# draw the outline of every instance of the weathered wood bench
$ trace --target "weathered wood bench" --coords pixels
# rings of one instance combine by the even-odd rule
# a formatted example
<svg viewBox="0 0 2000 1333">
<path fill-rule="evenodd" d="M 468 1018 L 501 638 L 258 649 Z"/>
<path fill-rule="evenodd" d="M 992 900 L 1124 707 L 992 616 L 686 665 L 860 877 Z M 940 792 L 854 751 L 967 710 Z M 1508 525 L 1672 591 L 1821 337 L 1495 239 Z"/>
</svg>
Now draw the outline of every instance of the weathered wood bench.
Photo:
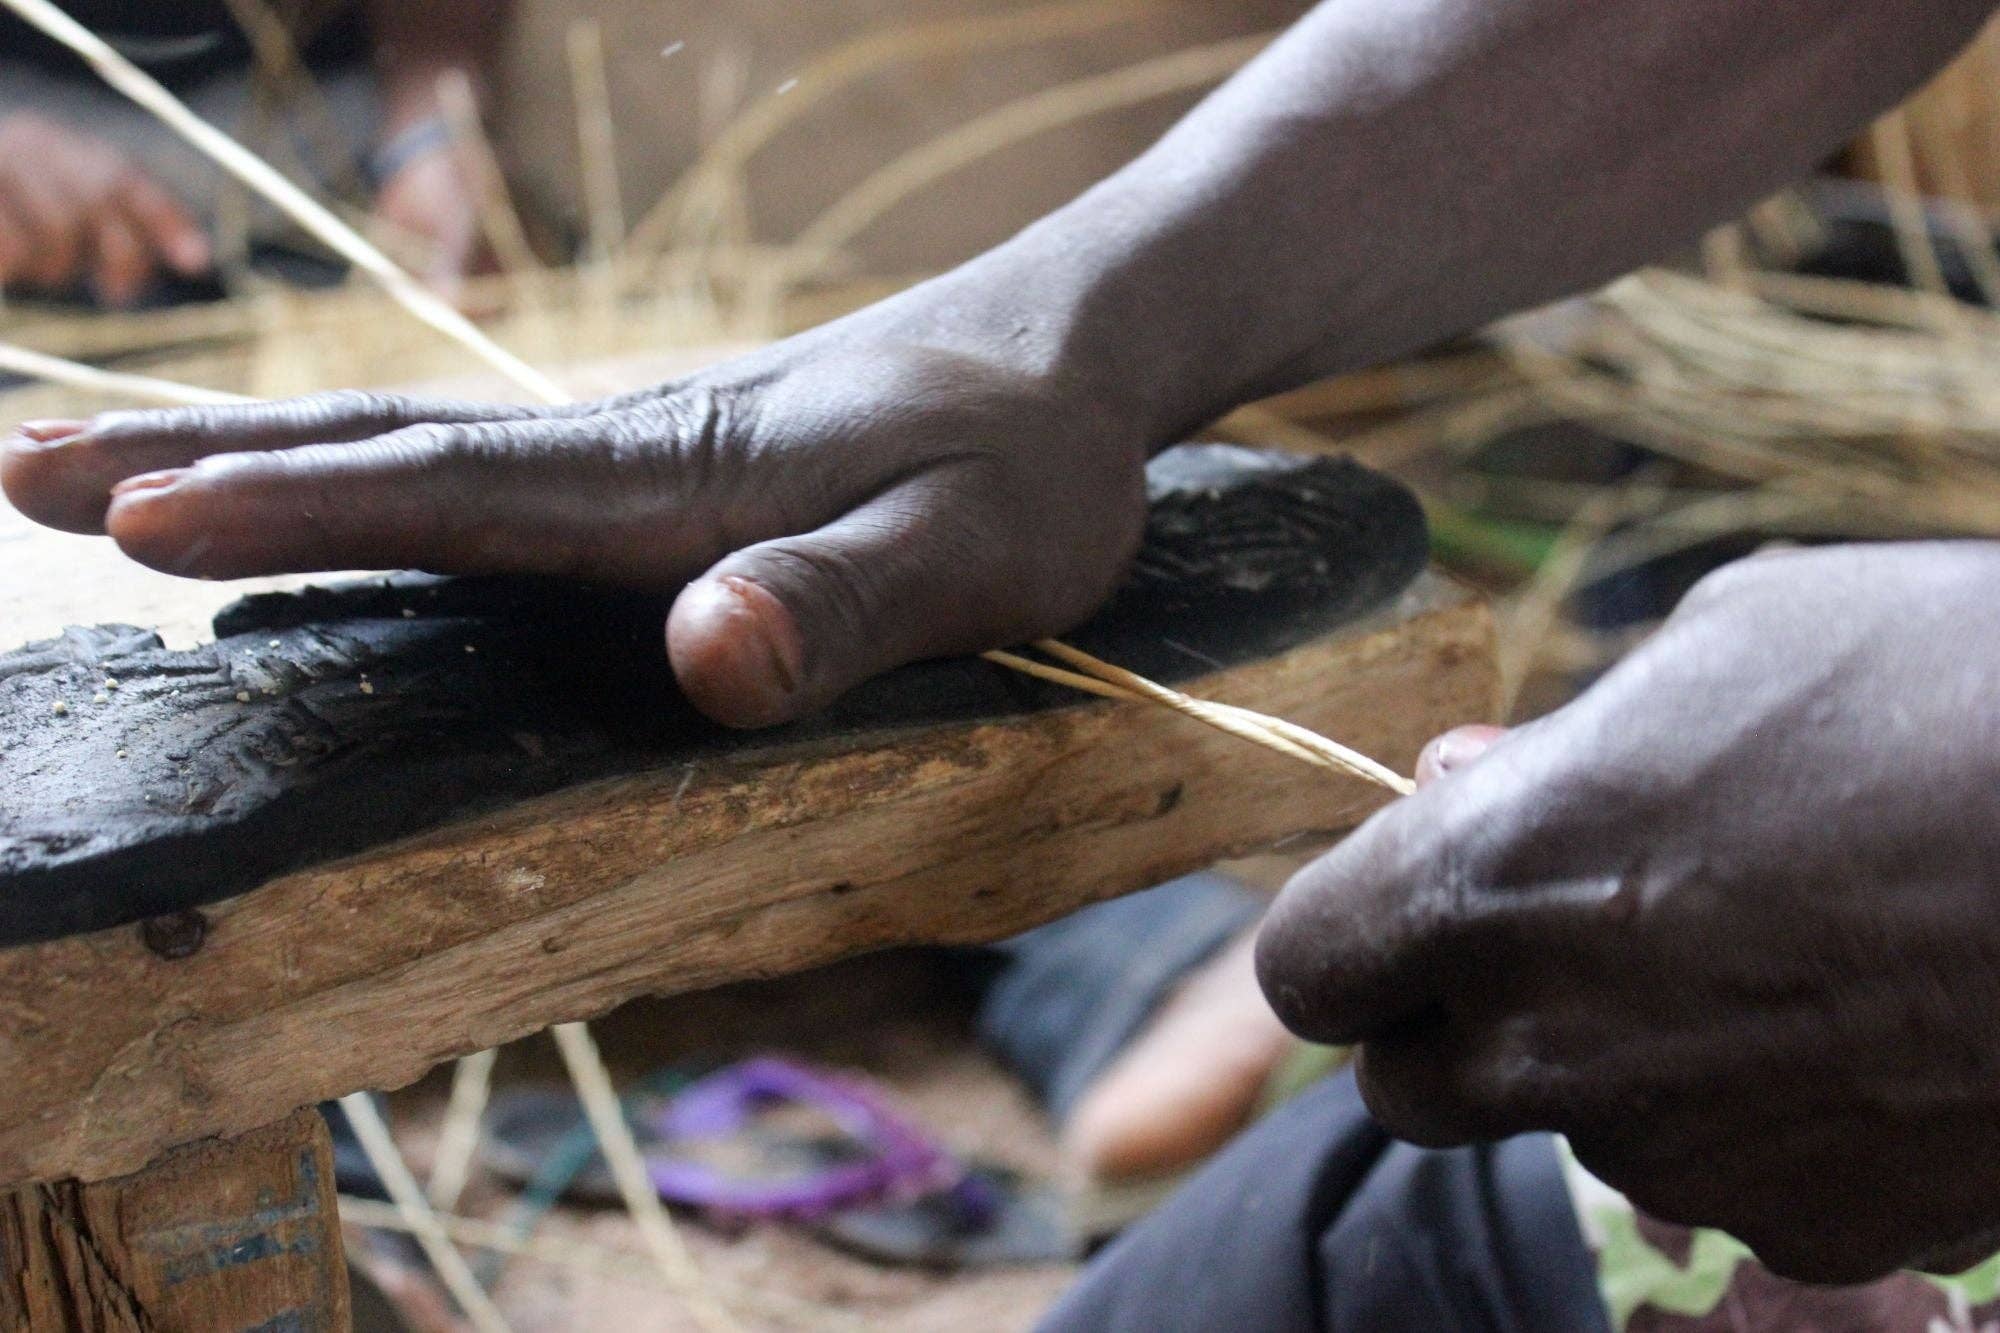
<svg viewBox="0 0 2000 1333">
<path fill-rule="evenodd" d="M 1291 835 L 1349 829 L 1385 798 L 1359 781 L 1319 773 L 1156 708 L 1088 699 L 973 661 L 922 664 L 873 683 L 815 721 L 769 734 L 720 733 L 676 700 L 659 658 L 659 606 L 644 599 L 543 586 L 402 579 L 318 595 L 253 599 L 224 616 L 215 645 L 171 651 L 145 631 L 96 627 L 0 661 L 0 1327 L 229 1330 L 345 1327 L 345 1292 L 324 1127 L 307 1107 L 334 1094 L 404 1085 L 441 1061 L 651 995 L 798 970 L 892 944 L 985 941 Z M 1192 692 L 1287 717 L 1407 769 L 1429 734 L 1491 711 L 1495 682 L 1489 617 L 1476 597 L 1422 567 L 1422 526 L 1404 492 L 1346 464 L 1243 473 L 1238 460 L 1192 457 L 1162 494 L 1136 581 L 1073 642 Z M 0 638 L 126 616 L 185 627 L 224 598 L 212 586 L 172 584 L 0 512 L 0 565 L 80 571 L 0 585 Z"/>
</svg>

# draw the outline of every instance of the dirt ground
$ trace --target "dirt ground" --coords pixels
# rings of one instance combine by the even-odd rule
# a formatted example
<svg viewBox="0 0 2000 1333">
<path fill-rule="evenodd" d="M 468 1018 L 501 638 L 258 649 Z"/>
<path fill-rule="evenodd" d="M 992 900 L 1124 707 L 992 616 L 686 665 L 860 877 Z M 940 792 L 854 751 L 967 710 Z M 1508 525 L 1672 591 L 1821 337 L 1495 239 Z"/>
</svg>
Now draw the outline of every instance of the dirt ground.
<svg viewBox="0 0 2000 1333">
<path fill-rule="evenodd" d="M 863 960 L 796 977 L 675 999 L 636 1002 L 592 1026 L 619 1086 L 678 1062 L 707 1064 L 763 1053 L 782 1054 L 865 1076 L 958 1154 L 1048 1178 L 1056 1162 L 1048 1123 L 1020 1084 L 981 1053 L 971 1039 L 968 1003 L 929 954 L 903 954 Z M 679 1228 L 701 1268 L 746 1329 L 867 1329 L 869 1333 L 931 1333 L 942 1330 L 1012 1331 L 1029 1327 L 1074 1275 L 1066 1265 L 951 1275 L 889 1268 L 843 1253 L 790 1226 L 760 1224 L 731 1235 L 684 1217 Z M 700 1328 L 678 1299 L 646 1268 L 606 1273 L 519 1256 L 510 1261 L 493 1289 L 498 1305 L 518 1333 L 679 1333 Z M 398 1140 L 421 1178 L 427 1173 L 449 1086 L 443 1072 L 390 1099 Z M 645 1254 L 637 1229 L 620 1211 L 564 1208 L 544 1218 L 536 1235 L 577 1240 L 636 1256 Z M 362 1266 L 385 1278 L 416 1333 L 454 1327 L 426 1285 L 369 1258 L 379 1242 L 349 1227 L 350 1252 Z M 547 1036 L 503 1050 L 494 1078 L 494 1088 L 564 1085 L 561 1062 Z M 497 1220 L 514 1196 L 504 1184 L 477 1167 L 459 1212 Z"/>
<path fill-rule="evenodd" d="M 1058 1159 L 1051 1125 L 1023 1085 L 980 1050 L 973 1034 L 973 997 L 962 966 L 952 967 L 943 951 L 910 950 L 858 959 L 802 975 L 629 1004 L 591 1025 L 607 1064 L 621 1090 L 669 1066 L 710 1067 L 760 1054 L 782 1054 L 866 1079 L 961 1158 L 1008 1167 L 1035 1181 L 1054 1181 Z M 868 1333 L 1006 1333 L 1029 1328 L 1074 1279 L 1074 1264 L 947 1274 L 888 1267 L 844 1253 L 791 1226 L 761 1225 L 729 1233 L 684 1217 L 679 1228 L 700 1267 L 746 1331 L 851 1330 Z M 518 1256 L 508 1261 L 492 1293 L 516 1333 L 701 1333 L 682 1303 L 646 1265 L 639 1232 L 620 1210 L 557 1209 L 541 1222 L 536 1236 L 584 1241 L 625 1258 L 615 1273 Z M 400 1146 L 421 1179 L 427 1177 L 449 1089 L 449 1071 L 440 1070 L 390 1098 L 391 1120 Z M 551 1039 L 544 1035 L 504 1048 L 494 1070 L 493 1088 L 568 1087 L 564 1067 Z M 1270 852 L 1225 863 L 1217 869 L 1268 895 L 1329 844 L 1325 839 L 1298 839 Z M 458 1328 L 427 1279 L 396 1294 L 413 1333 L 457 1333 Z M 497 1221 L 515 1197 L 510 1187 L 476 1165 L 458 1212 Z M 391 1281 L 410 1270 L 370 1260 L 381 1239 L 349 1226 L 350 1256 Z"/>
</svg>

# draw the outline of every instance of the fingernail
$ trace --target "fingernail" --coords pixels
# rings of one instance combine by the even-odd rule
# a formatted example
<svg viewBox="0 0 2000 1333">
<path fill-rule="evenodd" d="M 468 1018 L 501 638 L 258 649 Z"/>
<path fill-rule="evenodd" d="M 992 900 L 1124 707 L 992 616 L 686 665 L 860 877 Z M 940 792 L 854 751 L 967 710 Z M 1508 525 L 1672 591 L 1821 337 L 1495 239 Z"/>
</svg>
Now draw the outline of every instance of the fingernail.
<svg viewBox="0 0 2000 1333">
<path fill-rule="evenodd" d="M 1487 752 L 1505 733 L 1504 729 L 1491 726 L 1466 726 L 1453 729 L 1434 738 L 1426 747 L 1419 760 L 1420 779 L 1434 780 L 1469 765 Z"/>
<path fill-rule="evenodd" d="M 719 581 L 735 598 L 751 624 L 771 683 L 779 694 L 788 697 L 797 693 L 803 672 L 800 647 L 796 634 L 785 632 L 790 625 L 790 615 L 768 590 L 746 579 L 726 576 Z"/>
<path fill-rule="evenodd" d="M 751 728 L 768 726 L 794 715 L 803 679 L 802 650 L 793 616 L 769 590 L 745 578 L 724 576 L 695 582 L 679 596 L 668 618 L 666 639 L 671 664 L 689 699 L 704 713 L 728 726 Z"/>
<path fill-rule="evenodd" d="M 33 442 L 43 444 L 52 443 L 79 435 L 86 429 L 87 423 L 79 420 L 39 420 L 20 423 L 15 429 L 17 435 Z"/>
<path fill-rule="evenodd" d="M 141 492 L 160 492 L 173 488 L 189 475 L 189 469 L 175 469 L 143 474 L 116 483 L 111 489 L 111 496 L 118 498 Z"/>
</svg>

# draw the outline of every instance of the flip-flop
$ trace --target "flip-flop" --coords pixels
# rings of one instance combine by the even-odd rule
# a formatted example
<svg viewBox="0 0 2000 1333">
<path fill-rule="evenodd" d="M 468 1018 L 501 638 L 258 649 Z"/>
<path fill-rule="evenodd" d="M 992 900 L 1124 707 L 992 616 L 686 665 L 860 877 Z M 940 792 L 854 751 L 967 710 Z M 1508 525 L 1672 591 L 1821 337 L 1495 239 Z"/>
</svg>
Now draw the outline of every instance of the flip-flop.
<svg viewBox="0 0 2000 1333">
<path fill-rule="evenodd" d="M 667 1202 L 734 1219 L 813 1221 L 833 1210 L 915 1198 L 956 1185 L 964 1170 L 948 1153 L 860 1084 L 786 1061 L 764 1058 L 726 1067 L 668 1096 L 642 1096 L 625 1100 L 626 1117 L 659 1195 Z M 567 1201 L 617 1207 L 622 1198 L 573 1095 L 552 1090 L 505 1093 L 493 1100 L 483 1134 L 486 1164 L 502 1177 L 524 1185 L 560 1174 L 559 1194 Z M 758 1113 L 780 1103 L 819 1111 L 834 1123 L 834 1135 L 806 1137 L 761 1124 Z M 742 1172 L 725 1169 L 708 1159 L 723 1151 L 750 1163 Z"/>
<path fill-rule="evenodd" d="M 670 1096 L 629 1100 L 626 1113 L 661 1198 L 723 1220 L 783 1220 L 807 1226 L 830 1242 L 880 1262 L 946 1268 L 1059 1262 L 1077 1252 L 1063 1225 L 1060 1194 L 999 1168 L 963 1164 L 861 1083 L 768 1057 L 725 1068 Z M 483 1137 L 485 1164 L 497 1174 L 552 1199 L 615 1205 L 620 1196 L 577 1104 L 567 1093 L 515 1091 L 494 1098 Z M 759 1123 L 761 1112 L 778 1103 L 810 1108 L 833 1120 L 837 1134 L 808 1136 Z M 725 1147 L 754 1163 L 751 1170 L 728 1171 L 691 1153 Z"/>
<path fill-rule="evenodd" d="M 945 1271 L 1015 1267 L 1074 1262 L 1084 1253 L 1068 1224 L 1064 1193 L 1052 1184 L 1034 1181 L 1016 1171 L 999 1165 L 968 1162 L 958 1186 L 899 1202 L 836 1210 L 811 1225 L 812 1232 L 831 1245 L 880 1264 Z M 793 1145 L 802 1162 L 830 1148 L 838 1152 L 841 1145 L 823 1140 L 802 1140 Z"/>
</svg>

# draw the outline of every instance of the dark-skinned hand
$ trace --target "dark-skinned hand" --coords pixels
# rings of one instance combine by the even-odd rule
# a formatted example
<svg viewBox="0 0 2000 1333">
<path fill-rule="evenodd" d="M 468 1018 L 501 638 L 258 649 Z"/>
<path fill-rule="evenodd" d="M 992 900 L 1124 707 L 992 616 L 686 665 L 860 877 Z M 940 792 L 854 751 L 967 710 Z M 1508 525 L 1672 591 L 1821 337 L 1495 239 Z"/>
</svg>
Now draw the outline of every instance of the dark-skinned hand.
<svg viewBox="0 0 2000 1333">
<path fill-rule="evenodd" d="M 0 483 L 29 518 L 77 533 L 108 532 L 132 558 L 171 573 L 220 579 L 273 572 L 405 567 L 445 573 L 537 573 L 680 592 L 666 626 L 666 649 L 689 698 L 718 721 L 750 727 L 798 717 L 889 666 L 1059 631 L 1087 615 L 1111 590 L 1136 546 L 1144 517 L 1142 444 L 1030 374 L 956 351 L 868 335 L 849 320 L 659 390 L 569 409 L 514 409 L 345 393 L 239 408 L 110 413 L 89 423 L 31 423 L 0 453 Z"/>
<path fill-rule="evenodd" d="M 1597 0 L 1350 0 L 1320 5 L 1128 168 L 984 257 L 893 302 L 661 392 L 567 412 L 518 412 L 352 396 L 221 412 L 130 414 L 33 427 L 0 458 L 0 482 L 31 517 L 112 537 L 147 564 L 204 576 L 353 567 L 541 571 L 684 590 L 668 621 L 667 646 L 688 693 L 718 719 L 749 724 L 796 716 L 876 669 L 1066 627 L 1109 590 L 1141 530 L 1141 456 L 1264 394 L 1395 357 L 1668 254 L 1817 164 L 1946 60 L 1991 16 L 1992 0 Z M 1280 1010 L 1313 1036 L 1367 1039 L 1366 1084 L 1388 1123 L 1431 1142 L 1540 1125 L 1568 1131 L 1585 1161 L 1663 1216 L 1736 1228 L 1786 1273 L 1853 1277 L 2000 1244 L 1996 1082 L 1996 735 L 1993 547 L 1796 556 L 1748 567 L 1704 588 L 1660 639 L 1583 700 L 1382 816 L 1290 891 L 1265 941 L 1264 969 Z M 380 7 L 437 25 L 435 5 Z"/>
<path fill-rule="evenodd" d="M 62 292 L 88 281 L 101 301 L 115 307 L 132 305 L 164 272 L 192 278 L 207 272 L 213 259 L 207 236 L 178 198 L 120 150 L 81 131 L 33 113 L 19 112 L 0 117 L 0 283 L 33 291 Z"/>
<path fill-rule="evenodd" d="M 1370 1107 L 1389 1129 L 1423 1145 L 1445 1145 L 1538 1129 L 1565 1132 L 1583 1164 L 1659 1218 L 1732 1231 L 1781 1276 L 1858 1281 L 1904 1266 L 1960 1269 L 2000 1244 L 2000 898 L 2000 545 L 1969 543 L 1839 548 L 1757 557 L 1705 579 L 1650 642 L 1569 707 L 1509 734 L 1454 732 L 1434 742 L 1423 767 L 1449 774 L 1383 813 L 1288 885 L 1260 939 L 1260 976 L 1280 1016 L 1313 1040 L 1361 1043 L 1359 1080 Z"/>
</svg>

